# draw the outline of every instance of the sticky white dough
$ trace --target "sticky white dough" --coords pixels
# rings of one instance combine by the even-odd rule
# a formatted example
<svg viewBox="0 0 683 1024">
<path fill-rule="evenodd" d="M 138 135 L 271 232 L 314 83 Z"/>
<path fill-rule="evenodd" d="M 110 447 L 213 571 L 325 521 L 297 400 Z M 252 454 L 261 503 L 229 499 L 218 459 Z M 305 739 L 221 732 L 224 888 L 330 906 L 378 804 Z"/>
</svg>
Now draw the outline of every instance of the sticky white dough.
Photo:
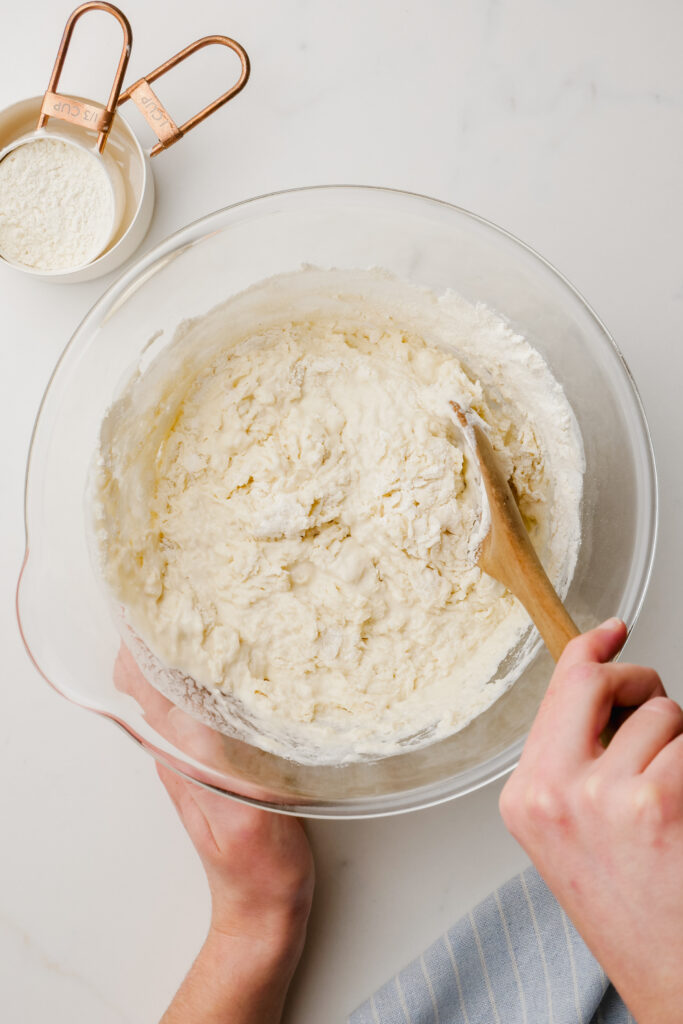
<svg viewBox="0 0 683 1024">
<path fill-rule="evenodd" d="M 157 659 L 157 673 L 173 668 L 213 692 L 230 728 L 231 705 L 249 720 L 236 731 L 269 750 L 302 760 L 328 762 L 394 753 L 410 739 L 422 743 L 456 731 L 491 704 L 511 682 L 510 675 L 490 683 L 501 662 L 528 628 L 528 618 L 515 599 L 474 564 L 477 544 L 488 521 L 474 461 L 448 403 L 454 397 L 481 417 L 515 490 L 531 536 L 554 583 L 563 591 L 571 578 L 579 544 L 583 453 L 578 429 L 566 397 L 540 355 L 495 313 L 450 294 L 439 298 L 380 272 L 305 270 L 265 282 L 180 330 L 174 341 L 128 384 L 104 421 L 96 480 L 97 536 L 104 574 L 131 627 Z"/>
</svg>

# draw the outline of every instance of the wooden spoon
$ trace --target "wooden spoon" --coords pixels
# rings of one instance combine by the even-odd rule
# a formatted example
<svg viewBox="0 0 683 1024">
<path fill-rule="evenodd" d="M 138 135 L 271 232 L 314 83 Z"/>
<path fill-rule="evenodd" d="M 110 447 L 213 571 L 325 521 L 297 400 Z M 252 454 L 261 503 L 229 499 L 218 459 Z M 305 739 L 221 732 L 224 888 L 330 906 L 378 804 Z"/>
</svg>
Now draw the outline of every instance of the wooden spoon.
<svg viewBox="0 0 683 1024">
<path fill-rule="evenodd" d="M 459 422 L 469 437 L 474 436 L 474 447 L 490 509 L 491 523 L 489 530 L 482 542 L 477 557 L 477 563 L 482 570 L 503 584 L 525 607 L 553 658 L 557 661 L 568 642 L 580 632 L 566 610 L 550 581 L 531 542 L 512 491 L 500 467 L 487 435 L 476 423 L 468 420 L 462 409 L 455 401 L 450 401 Z"/>
</svg>

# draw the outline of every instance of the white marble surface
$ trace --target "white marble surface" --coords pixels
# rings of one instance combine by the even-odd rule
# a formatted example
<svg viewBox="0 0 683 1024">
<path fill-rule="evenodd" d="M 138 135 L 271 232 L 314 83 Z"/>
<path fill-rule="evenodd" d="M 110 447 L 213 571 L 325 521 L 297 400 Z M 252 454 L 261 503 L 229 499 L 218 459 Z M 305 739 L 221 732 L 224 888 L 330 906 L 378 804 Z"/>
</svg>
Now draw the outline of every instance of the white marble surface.
<svg viewBox="0 0 683 1024">
<path fill-rule="evenodd" d="M 611 329 L 633 370 L 650 419 L 659 466 L 662 504 L 658 560 L 644 611 L 630 643 L 630 658 L 655 663 L 678 698 L 682 699 L 679 579 L 683 574 L 683 462 L 680 457 L 683 300 L 681 168 L 683 164 L 683 9 L 678 0 L 420 0 L 281 0 L 193 1 L 122 0 L 133 23 L 135 39 L 129 81 L 199 35 L 223 31 L 243 41 L 253 60 L 253 79 L 241 97 L 156 162 L 158 205 L 145 248 L 202 213 L 251 195 L 295 185 L 336 182 L 383 184 L 431 194 L 467 207 L 509 228 L 545 255 L 582 291 Z M 201 941 L 208 904 L 199 864 L 156 780 L 151 761 L 113 726 L 67 704 L 42 682 L 24 654 L 14 619 L 14 588 L 23 550 L 22 493 L 24 467 L 34 415 L 52 366 L 77 323 L 108 282 L 52 287 L 0 267 L 2 467 L 0 633 L 4 658 L 0 711 L 0 878 L 0 988 L 6 1024 L 139 1024 L 157 1019 Z M 317 1024 L 342 1019 L 370 990 L 496 884 L 519 868 L 524 859 L 496 817 L 497 785 L 446 806 L 389 820 L 311 825 L 320 879 L 308 947 L 290 1002 L 287 1024 Z M 13 7 L 0 32 L 0 107 L 43 89 L 69 4 L 35 0 Z M 214 53 L 185 78 L 178 72 L 160 92 L 180 119 L 218 90 L 224 62 Z M 86 28 L 73 50 L 63 88 L 103 95 L 107 87 L 104 60 L 94 60 L 86 43 L 98 34 Z"/>
</svg>

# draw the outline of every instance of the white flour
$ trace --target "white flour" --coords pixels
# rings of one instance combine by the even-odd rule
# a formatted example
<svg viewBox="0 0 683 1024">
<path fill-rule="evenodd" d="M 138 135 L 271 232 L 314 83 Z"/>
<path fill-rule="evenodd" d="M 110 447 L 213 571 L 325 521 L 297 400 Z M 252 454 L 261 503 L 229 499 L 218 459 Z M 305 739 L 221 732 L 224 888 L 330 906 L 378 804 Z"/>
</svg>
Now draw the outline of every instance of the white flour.
<svg viewBox="0 0 683 1024">
<path fill-rule="evenodd" d="M 107 172 L 94 155 L 75 145 L 55 139 L 35 139 L 15 149 L 0 162 L 0 255 L 12 262 L 40 270 L 72 269 L 87 264 L 97 257 L 109 240 L 114 214 L 114 199 Z"/>
<path fill-rule="evenodd" d="M 580 435 L 568 401 L 540 355 L 496 314 L 450 293 L 440 297 L 377 272 L 306 270 L 263 282 L 205 316 L 182 326 L 175 340 L 132 380 L 103 423 L 97 480 L 98 543 L 107 579 L 134 635 L 133 653 L 153 683 L 181 702 L 200 686 L 213 697 L 213 721 L 267 749 L 301 760 L 331 762 L 388 754 L 453 733 L 490 705 L 524 666 L 524 651 L 501 673 L 498 667 L 528 632 L 529 618 L 515 599 L 473 562 L 486 510 L 475 465 L 448 401 L 453 398 L 480 416 L 514 488 L 533 541 L 560 593 L 567 591 L 579 545 L 583 457 Z"/>
</svg>

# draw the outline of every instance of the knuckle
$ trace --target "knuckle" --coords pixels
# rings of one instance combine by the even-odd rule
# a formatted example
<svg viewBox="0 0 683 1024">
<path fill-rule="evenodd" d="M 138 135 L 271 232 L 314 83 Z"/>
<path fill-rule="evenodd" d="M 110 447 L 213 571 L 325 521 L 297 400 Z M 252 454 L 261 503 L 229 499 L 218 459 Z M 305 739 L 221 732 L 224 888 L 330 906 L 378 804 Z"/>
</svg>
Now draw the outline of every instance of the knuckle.
<svg viewBox="0 0 683 1024">
<path fill-rule="evenodd" d="M 561 789 L 546 782 L 537 781 L 527 787 L 524 800 L 526 818 L 533 825 L 542 826 L 563 824 L 567 818 L 567 805 Z"/>
<path fill-rule="evenodd" d="M 604 791 L 604 787 L 600 776 L 597 772 L 593 772 L 584 779 L 581 788 L 581 797 L 583 802 L 590 807 L 595 807 L 600 805 L 603 799 Z"/>
<path fill-rule="evenodd" d="M 675 811 L 675 801 L 672 801 L 663 786 L 652 780 L 642 778 L 633 788 L 631 796 L 632 808 L 638 823 L 641 827 L 655 828 L 665 823 Z"/>
</svg>

